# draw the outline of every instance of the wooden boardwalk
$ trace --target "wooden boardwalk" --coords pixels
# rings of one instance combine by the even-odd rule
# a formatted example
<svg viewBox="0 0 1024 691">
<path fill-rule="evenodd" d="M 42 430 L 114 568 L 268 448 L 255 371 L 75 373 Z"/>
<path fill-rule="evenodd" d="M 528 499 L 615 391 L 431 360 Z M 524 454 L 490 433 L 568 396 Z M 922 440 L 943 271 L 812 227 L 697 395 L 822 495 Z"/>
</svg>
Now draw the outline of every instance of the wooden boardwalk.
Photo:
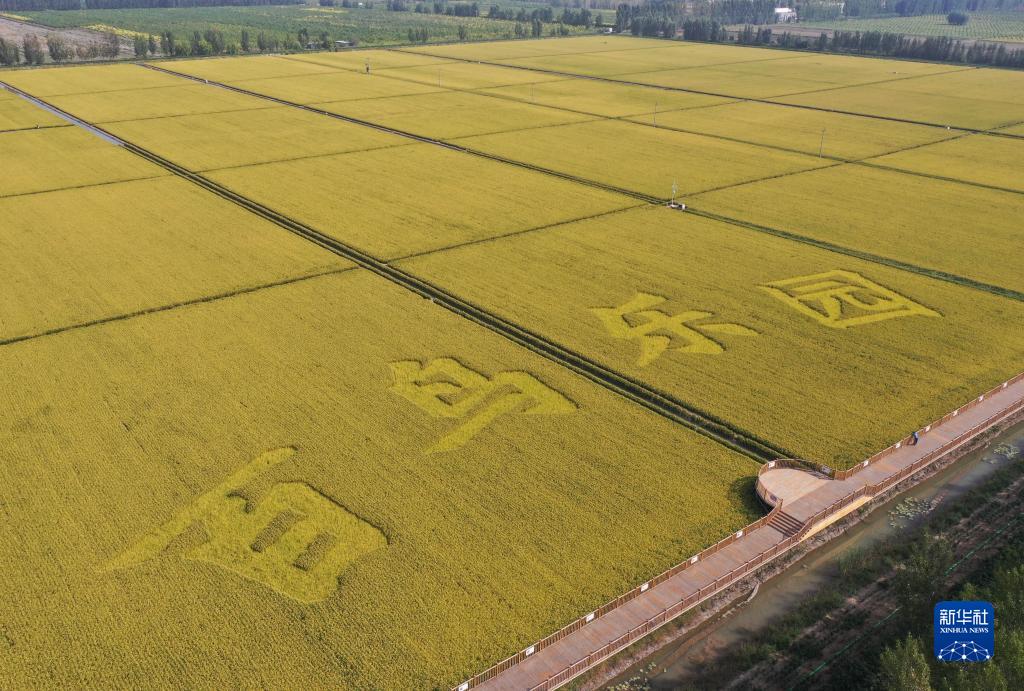
<svg viewBox="0 0 1024 691">
<path fill-rule="evenodd" d="M 890 487 L 907 476 L 976 438 L 994 425 L 1024 409 L 1024 377 L 1017 377 L 1002 388 L 993 391 L 922 431 L 917 445 L 901 445 L 842 481 L 787 467 L 769 468 L 759 476 L 759 484 L 783 501 L 767 522 L 763 521 L 714 553 L 686 566 L 683 570 L 600 616 L 580 625 L 578 629 L 534 651 L 528 649 L 509 662 L 507 669 L 484 681 L 477 678 L 456 688 L 461 691 L 471 688 L 491 690 L 539 691 L 556 688 L 702 601 L 738 581 L 770 559 L 778 556 L 851 507 Z"/>
</svg>

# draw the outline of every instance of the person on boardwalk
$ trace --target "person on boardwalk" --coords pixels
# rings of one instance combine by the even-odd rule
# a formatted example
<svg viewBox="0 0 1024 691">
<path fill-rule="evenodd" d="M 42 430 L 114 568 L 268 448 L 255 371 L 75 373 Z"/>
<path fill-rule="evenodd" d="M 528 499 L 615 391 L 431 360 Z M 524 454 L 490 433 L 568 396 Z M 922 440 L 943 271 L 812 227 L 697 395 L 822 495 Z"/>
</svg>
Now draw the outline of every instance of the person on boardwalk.
<svg viewBox="0 0 1024 691">
<path fill-rule="evenodd" d="M 911 436 L 911 440 L 910 445 L 917 445 L 919 441 L 919 435 L 917 431 L 914 431 Z"/>
</svg>

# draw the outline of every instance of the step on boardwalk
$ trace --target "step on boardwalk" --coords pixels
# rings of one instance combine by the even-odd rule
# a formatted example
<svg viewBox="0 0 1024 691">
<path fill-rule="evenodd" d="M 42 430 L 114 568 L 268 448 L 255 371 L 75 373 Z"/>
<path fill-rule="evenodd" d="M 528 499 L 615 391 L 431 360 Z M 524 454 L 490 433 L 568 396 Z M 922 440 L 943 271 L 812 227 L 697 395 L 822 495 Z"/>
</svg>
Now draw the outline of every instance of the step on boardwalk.
<svg viewBox="0 0 1024 691">
<path fill-rule="evenodd" d="M 559 687 L 705 599 L 726 588 L 844 514 L 874 496 L 1024 410 L 1024 375 L 1020 375 L 921 430 L 917 444 L 900 442 L 839 480 L 798 468 L 796 463 L 777 462 L 764 466 L 758 480 L 758 493 L 776 506 L 768 516 L 666 573 L 676 572 L 659 583 L 637 589 L 635 595 L 588 622 L 585 617 L 562 631 L 576 630 L 561 637 L 552 636 L 457 687 L 457 691 L 471 689 L 545 691 Z"/>
</svg>

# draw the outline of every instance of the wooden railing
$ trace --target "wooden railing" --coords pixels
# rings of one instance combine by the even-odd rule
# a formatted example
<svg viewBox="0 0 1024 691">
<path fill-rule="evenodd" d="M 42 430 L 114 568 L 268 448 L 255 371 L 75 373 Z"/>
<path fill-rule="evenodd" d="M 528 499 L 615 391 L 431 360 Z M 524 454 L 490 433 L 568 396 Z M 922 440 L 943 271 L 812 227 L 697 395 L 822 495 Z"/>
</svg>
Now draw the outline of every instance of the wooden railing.
<svg viewBox="0 0 1024 691">
<path fill-rule="evenodd" d="M 998 420 L 1006 418 L 1024 410 L 1024 399 L 1020 399 L 983 420 L 913 463 L 875 483 L 862 486 L 806 519 L 800 531 L 784 539 L 743 563 L 600 648 L 575 662 L 533 687 L 529 691 L 548 691 L 561 685 L 704 600 L 710 597 L 796 545 L 822 520 L 866 496 L 874 496 L 890 488 L 955 448 L 965 443 Z M 767 515 L 635 588 L 457 686 L 453 691 L 467 691 L 485 682 L 563 638 L 630 601 L 650 589 L 709 557 L 749 533 L 766 525 L 782 510 L 782 499 L 764 490 L 775 501 L 769 501 L 762 493 L 758 482 L 758 495 L 774 507 Z M 922 429 L 918 435 L 925 434 L 1004 389 L 1024 379 L 1023 372 Z M 898 442 L 848 471 L 832 472 L 832 478 L 840 480 L 845 479 L 901 447 L 904 442 Z M 769 470 L 786 467 L 827 471 L 799 459 L 778 459 L 762 466 L 758 472 L 758 476 Z"/>
<path fill-rule="evenodd" d="M 573 633 L 592 621 L 607 614 L 635 598 L 650 588 L 662 583 L 690 567 L 704 560 L 742 537 L 746 533 L 766 525 L 781 509 L 781 500 L 776 506 L 766 515 L 691 557 L 589 613 L 523 650 L 505 659 L 455 688 L 455 691 L 466 691 L 492 678 L 559 640 Z M 712 593 L 703 587 L 698 594 L 706 593 L 701 597 L 682 607 L 683 610 Z M 688 602 L 694 595 L 690 597 L 669 610 Z M 715 582 L 723 582 L 724 575 Z M 594 658 L 593 653 L 587 658 Z"/>
<path fill-rule="evenodd" d="M 782 499 L 765 488 L 760 481 L 760 476 L 769 471 L 782 468 L 789 468 L 812 472 L 817 472 L 817 467 L 813 464 L 807 461 L 800 459 L 795 459 L 786 458 L 782 459 L 777 459 L 761 465 L 757 474 L 758 479 L 755 485 L 755 490 L 758 496 L 768 505 L 773 507 L 780 506 Z"/>
<path fill-rule="evenodd" d="M 918 430 L 918 436 L 922 437 L 933 429 L 981 403 L 986 399 L 1006 388 L 1024 379 L 1024 371 L 1014 377 L 999 385 L 922 428 Z M 843 480 L 852 476 L 878 461 L 884 459 L 898 449 L 912 441 L 913 434 L 898 441 L 850 469 L 834 471 L 829 469 L 822 469 L 835 479 Z"/>
</svg>

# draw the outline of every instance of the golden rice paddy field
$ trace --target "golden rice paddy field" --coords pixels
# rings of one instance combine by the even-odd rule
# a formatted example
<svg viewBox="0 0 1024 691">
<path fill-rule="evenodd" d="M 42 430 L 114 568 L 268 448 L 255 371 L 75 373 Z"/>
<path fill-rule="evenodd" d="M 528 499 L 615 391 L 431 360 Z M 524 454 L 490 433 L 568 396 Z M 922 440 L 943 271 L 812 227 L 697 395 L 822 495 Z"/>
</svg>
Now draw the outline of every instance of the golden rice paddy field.
<svg viewBox="0 0 1024 691">
<path fill-rule="evenodd" d="M 950 141 L 871 159 L 871 163 L 924 174 L 973 182 L 978 184 L 1024 192 L 1024 170 L 1021 165 L 1024 160 L 1024 138 L 1008 138 L 980 134 L 955 138 Z"/>
<path fill-rule="evenodd" d="M 65 121 L 39 108 L 10 92 L 0 89 L 0 133 L 6 133 L 11 131 L 41 127 L 54 127 L 66 125 Z"/>
<path fill-rule="evenodd" d="M 733 102 L 732 100 L 700 94 L 675 91 L 653 90 L 647 87 L 580 79 L 501 87 L 479 90 L 480 94 L 497 96 L 569 110 L 608 117 L 649 116 L 657 109 L 658 113 L 687 109 L 695 109 Z"/>
<path fill-rule="evenodd" d="M 847 160 L 859 159 L 939 141 L 957 136 L 958 132 L 940 128 L 748 101 L 668 111 L 648 112 L 628 119 L 664 128 L 702 133 L 735 140 Z"/>
<path fill-rule="evenodd" d="M 166 171 L 77 127 L 50 127 L 0 133 L 0 159 L 8 172 L 0 176 L 0 198 L 78 186 L 95 185 L 167 175 Z"/>
<path fill-rule="evenodd" d="M 416 144 L 394 148 L 220 170 L 206 174 L 211 180 L 380 258 L 395 258 L 569 221 L 584 216 L 637 205 L 635 199 L 425 144 Z M 323 184 L 324 179 L 335 181 L 329 185 Z"/>
<path fill-rule="evenodd" d="M 7 460 L 0 466 L 5 518 L 0 529 L 10 550 L 0 579 L 5 638 L 4 669 L 27 686 L 188 685 L 207 688 L 243 685 L 401 689 L 449 686 L 750 521 L 758 512 L 749 500 L 754 463 L 588 382 L 379 278 L 357 271 L 7 346 L 1 360 L 0 435 Z M 295 544 L 272 541 L 302 511 Z M 324 535 L 312 558 L 302 548 Z M 445 398 L 461 387 L 468 394 L 459 402 Z"/>
<path fill-rule="evenodd" d="M 847 468 L 911 430 L 922 426 L 1024 368 L 1024 305 L 1017 301 L 988 295 L 725 224 L 659 208 L 644 208 L 401 262 L 402 267 L 519 323 L 530 324 L 556 341 L 695 404 L 720 418 L 737 421 L 800 456 Z M 885 296 L 892 306 L 876 320 L 861 320 L 868 313 L 849 301 L 832 321 L 819 312 L 827 298 L 786 301 L 772 283 L 800 278 L 806 284 L 827 273 L 837 281 Z"/>
<path fill-rule="evenodd" d="M 849 248 L 1019 291 L 1024 290 L 1024 278 L 1018 265 L 1023 241 L 1020 220 L 1024 211 L 1024 197 L 1019 193 L 1002 191 L 864 166 L 844 165 L 775 180 L 768 180 L 691 198 L 694 207 L 728 217 L 778 229 Z"/>
<path fill-rule="evenodd" d="M 596 117 L 559 109 L 501 99 L 461 91 L 446 91 L 413 96 L 356 100 L 317 104 L 318 108 L 423 136 L 444 139 L 549 127 L 592 119 Z"/>
<path fill-rule="evenodd" d="M 351 264 L 178 178 L 167 176 L 153 179 L 60 190 L 44 193 L 0 198 L 0 218 L 4 219 L 0 258 L 0 291 L 5 297 L 0 303 L 0 342 L 83 323 L 171 305 L 352 265 Z"/>
<path fill-rule="evenodd" d="M 141 89 L 133 89 L 99 93 L 85 93 L 48 97 L 47 101 L 61 109 L 93 123 L 105 123 L 241 111 L 277 107 L 273 102 L 255 100 L 248 96 L 221 89 L 211 89 L 207 85 L 183 83 L 179 80 L 171 86 Z"/>
<path fill-rule="evenodd" d="M 924 122 L 945 126 L 979 129 L 991 129 L 1024 122 L 1024 74 L 1018 71 L 987 69 L 969 69 L 950 73 L 889 82 L 867 86 L 857 86 L 818 93 L 794 95 L 778 99 L 783 102 L 827 109 Z"/>
<path fill-rule="evenodd" d="M 242 167 L 282 160 L 305 159 L 347 152 L 407 146 L 408 140 L 383 132 L 292 108 L 261 108 L 250 110 L 119 122 L 107 125 L 106 129 L 117 136 L 142 146 L 191 170 L 205 170 Z M 250 98 L 254 104 L 265 104 L 260 99 Z"/>
<path fill-rule="evenodd" d="M 807 170 L 831 164 L 827 159 L 684 132 L 659 129 L 610 119 L 549 128 L 457 139 L 458 143 L 474 149 L 664 199 L 671 198 L 673 182 L 682 194 L 696 193 L 749 181 Z"/>
<path fill-rule="evenodd" d="M 123 140 L 123 147 L 0 88 L 0 377 L 1 521 L 0 676 L 26 688 L 186 685 L 193 687 L 450 688 L 761 516 L 751 488 L 758 462 L 644 408 L 497 332 L 500 319 L 719 420 L 738 433 L 823 464 L 846 468 L 1024 368 L 1020 147 L 1024 106 L 1017 72 L 606 36 L 374 50 L 155 62 L 179 75 L 127 64 L 0 71 L 1 80 Z M 432 289 L 461 298 L 495 318 L 469 321 L 420 296 Z M 675 189 L 691 213 L 659 208 Z M 1002 137 L 957 130 L 999 127 Z M 300 224 L 329 238 L 310 242 Z"/>
</svg>

